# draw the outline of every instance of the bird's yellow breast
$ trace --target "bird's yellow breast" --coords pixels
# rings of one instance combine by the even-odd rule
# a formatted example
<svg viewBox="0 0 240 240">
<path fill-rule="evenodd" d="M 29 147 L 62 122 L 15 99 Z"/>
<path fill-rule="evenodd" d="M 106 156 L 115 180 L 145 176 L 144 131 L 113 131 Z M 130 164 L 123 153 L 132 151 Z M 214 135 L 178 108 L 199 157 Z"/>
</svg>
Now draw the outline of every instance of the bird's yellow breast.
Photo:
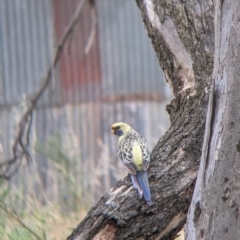
<svg viewBox="0 0 240 240">
<path fill-rule="evenodd" d="M 140 147 L 139 144 L 135 143 L 134 143 L 132 147 L 133 161 L 136 166 L 138 171 L 141 171 L 142 169 L 142 165 L 143 161 L 142 156 L 142 152 Z"/>
</svg>

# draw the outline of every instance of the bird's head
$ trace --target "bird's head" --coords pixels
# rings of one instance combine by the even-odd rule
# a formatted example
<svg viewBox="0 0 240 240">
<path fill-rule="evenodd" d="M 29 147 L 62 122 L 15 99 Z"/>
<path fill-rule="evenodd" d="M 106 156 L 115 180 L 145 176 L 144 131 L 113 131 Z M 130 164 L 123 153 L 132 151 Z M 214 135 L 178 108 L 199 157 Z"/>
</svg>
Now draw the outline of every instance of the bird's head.
<svg viewBox="0 0 240 240">
<path fill-rule="evenodd" d="M 119 123 L 114 123 L 111 127 L 111 132 L 115 135 L 119 136 L 119 137 L 127 133 L 131 128 L 128 124 L 121 122 L 117 122 Z"/>
</svg>

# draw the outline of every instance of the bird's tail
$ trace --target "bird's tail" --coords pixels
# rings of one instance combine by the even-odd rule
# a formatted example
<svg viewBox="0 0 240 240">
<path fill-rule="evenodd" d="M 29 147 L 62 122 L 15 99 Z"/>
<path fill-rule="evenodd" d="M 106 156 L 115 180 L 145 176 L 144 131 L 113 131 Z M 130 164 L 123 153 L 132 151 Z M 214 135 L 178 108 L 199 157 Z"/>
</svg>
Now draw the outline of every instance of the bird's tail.
<svg viewBox="0 0 240 240">
<path fill-rule="evenodd" d="M 137 171 L 137 178 L 140 184 L 143 191 L 144 198 L 145 200 L 148 204 L 148 205 L 152 205 L 151 195 L 148 179 L 147 171 Z"/>
<path fill-rule="evenodd" d="M 141 199 L 143 195 L 143 191 L 141 186 L 138 180 L 137 176 L 133 175 L 129 175 L 131 176 L 131 178 L 134 188 L 138 190 L 139 199 L 140 197 Z"/>
</svg>

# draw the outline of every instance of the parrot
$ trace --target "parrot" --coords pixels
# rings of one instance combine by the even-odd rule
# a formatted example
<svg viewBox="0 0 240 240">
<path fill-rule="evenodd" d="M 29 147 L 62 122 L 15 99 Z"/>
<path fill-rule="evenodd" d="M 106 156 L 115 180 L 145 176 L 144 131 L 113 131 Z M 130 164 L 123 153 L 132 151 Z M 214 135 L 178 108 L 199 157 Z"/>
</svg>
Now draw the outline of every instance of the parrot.
<svg viewBox="0 0 240 240">
<path fill-rule="evenodd" d="M 114 135 L 118 136 L 118 155 L 124 167 L 129 174 L 131 178 L 133 186 L 138 192 L 140 199 L 143 196 L 148 205 L 152 205 L 151 193 L 150 190 L 147 171 L 150 163 L 150 154 L 146 140 L 137 132 L 126 123 L 120 122 L 116 122 L 111 127 L 111 131 Z"/>
</svg>

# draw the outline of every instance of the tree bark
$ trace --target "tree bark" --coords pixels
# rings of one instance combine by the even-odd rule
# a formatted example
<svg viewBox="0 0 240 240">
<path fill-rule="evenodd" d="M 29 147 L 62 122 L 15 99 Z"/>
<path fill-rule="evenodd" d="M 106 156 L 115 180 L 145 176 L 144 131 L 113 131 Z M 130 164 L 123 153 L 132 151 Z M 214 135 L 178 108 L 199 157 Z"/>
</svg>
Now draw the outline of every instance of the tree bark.
<svg viewBox="0 0 240 240">
<path fill-rule="evenodd" d="M 240 118 L 240 112 L 238 109 L 240 101 L 240 80 L 239 82 L 240 71 L 240 2 L 236 0 L 228 1 L 215 1 L 215 50 L 213 78 L 215 79 L 215 88 L 212 106 L 213 110 L 209 132 L 209 141 L 204 150 L 206 154 L 202 158 L 193 198 L 190 209 L 186 228 L 187 232 L 186 239 L 191 240 L 198 239 L 227 240 L 240 239 L 239 221 L 240 197 L 240 177 L 239 173 L 240 165 L 240 130 L 239 126 Z"/>
<path fill-rule="evenodd" d="M 166 109 L 170 116 L 171 125 L 169 129 L 159 141 L 151 154 L 151 163 L 148 171 L 151 190 L 154 204 L 150 207 L 142 200 L 138 199 L 137 194 L 133 188 L 128 177 L 118 183 L 96 204 L 68 238 L 68 240 L 85 239 L 164 239 L 174 239 L 185 223 L 193 192 L 201 155 L 207 110 L 207 106 L 212 104 L 208 101 L 213 72 L 215 43 L 214 34 L 214 3 L 210 0 L 192 0 L 188 1 L 182 0 L 162 1 L 158 0 L 136 0 L 141 12 L 147 32 L 151 40 L 166 78 L 174 94 L 174 98 Z"/>
</svg>

